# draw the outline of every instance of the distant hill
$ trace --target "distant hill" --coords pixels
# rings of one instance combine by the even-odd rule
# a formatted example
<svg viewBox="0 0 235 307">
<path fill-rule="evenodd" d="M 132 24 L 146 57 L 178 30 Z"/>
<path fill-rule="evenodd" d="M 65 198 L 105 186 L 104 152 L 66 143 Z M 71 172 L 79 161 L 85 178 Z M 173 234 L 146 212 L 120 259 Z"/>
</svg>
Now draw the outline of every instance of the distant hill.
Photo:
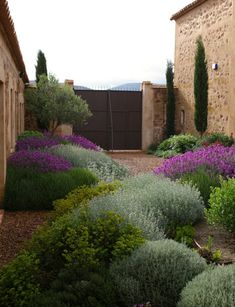
<svg viewBox="0 0 235 307">
<path fill-rule="evenodd" d="M 125 83 L 127 84 L 123 84 L 110 88 L 110 90 L 115 90 L 122 91 L 120 90 L 126 91 L 124 90 L 129 91 L 140 91 L 141 89 L 141 83 Z"/>
<path fill-rule="evenodd" d="M 91 89 L 85 86 L 75 85 L 74 86 L 74 90 L 91 90 Z"/>
</svg>

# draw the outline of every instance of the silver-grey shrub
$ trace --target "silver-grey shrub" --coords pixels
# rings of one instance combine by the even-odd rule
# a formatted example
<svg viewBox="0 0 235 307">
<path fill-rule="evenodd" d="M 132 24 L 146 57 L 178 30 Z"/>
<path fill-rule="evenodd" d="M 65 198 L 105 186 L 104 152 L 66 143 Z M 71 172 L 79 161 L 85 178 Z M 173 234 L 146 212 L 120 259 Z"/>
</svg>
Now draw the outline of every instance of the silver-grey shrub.
<svg viewBox="0 0 235 307">
<path fill-rule="evenodd" d="M 105 209 L 106 210 L 110 208 L 129 218 L 135 225 L 144 230 L 147 239 L 154 240 L 160 238 L 154 234 L 159 233 L 159 229 L 168 234 L 172 234 L 177 226 L 189 224 L 193 224 L 197 221 L 202 218 L 204 209 L 203 202 L 198 191 L 193 187 L 189 185 L 184 185 L 178 182 L 174 182 L 167 178 L 161 177 L 151 174 L 144 174 L 124 180 L 123 183 L 123 189 L 113 195 L 97 199 L 91 202 L 91 203 L 95 210 Z"/>
<path fill-rule="evenodd" d="M 156 241 L 148 242 L 144 245 L 136 250 L 128 257 L 119 262 L 113 263 L 110 268 L 110 273 L 117 291 L 121 300 L 122 306 L 132 306 L 135 304 L 142 304 L 150 301 L 155 306 L 171 307 L 175 306 L 179 298 L 180 294 L 186 283 L 202 272 L 206 267 L 206 261 L 195 252 L 191 250 L 184 245 L 171 240 L 160 240 Z"/>
<path fill-rule="evenodd" d="M 180 307 L 216 307 L 214 306 L 223 307 L 231 307 L 235 306 L 235 264 L 224 267 L 217 267 L 212 270 L 206 271 L 196 277 L 186 285 L 181 294 L 181 300 L 177 306 Z"/>
<path fill-rule="evenodd" d="M 130 193 L 132 191 L 126 192 L 128 191 L 121 190 L 112 195 L 109 195 L 93 199 L 90 203 L 90 208 L 91 212 L 94 216 L 98 216 L 104 211 L 109 211 L 109 210 L 117 212 L 119 214 L 132 224 L 142 230 L 143 235 L 146 239 L 153 240 L 158 240 L 164 238 L 164 234 L 162 230 L 164 224 L 165 226 L 164 220 L 161 214 L 159 214 L 158 218 L 155 217 L 153 211 L 149 210 L 145 210 L 146 208 L 142 206 L 141 194 L 137 190 L 135 194 Z"/>
<path fill-rule="evenodd" d="M 86 168 L 93 172 L 96 176 L 102 180 L 110 182 L 116 179 L 123 180 L 128 174 L 128 170 L 123 166 L 119 164 L 104 153 L 92 150 L 85 149 L 75 145 L 59 145 L 48 149 L 48 151 L 55 154 L 63 157 L 71 162 L 73 166 L 78 167 Z"/>
</svg>

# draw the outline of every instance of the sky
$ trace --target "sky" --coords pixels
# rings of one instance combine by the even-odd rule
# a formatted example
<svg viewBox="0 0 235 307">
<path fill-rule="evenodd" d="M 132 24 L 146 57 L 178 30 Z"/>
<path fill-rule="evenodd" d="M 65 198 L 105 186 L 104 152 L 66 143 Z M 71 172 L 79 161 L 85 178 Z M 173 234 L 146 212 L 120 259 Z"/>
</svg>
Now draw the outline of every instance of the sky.
<svg viewBox="0 0 235 307">
<path fill-rule="evenodd" d="M 165 73 L 167 60 L 174 60 L 174 48 L 175 22 L 170 20 L 171 16 L 193 0 L 65 0 L 8 0 L 9 6 L 14 23 L 28 75 L 30 80 L 35 80 L 35 68 L 38 50 L 42 50 L 46 56 L 48 72 L 54 74 L 61 83 L 66 79 L 73 79 L 75 85 L 81 85 L 97 87 L 108 87 L 126 83 L 148 81 L 155 83 L 165 83 Z"/>
</svg>

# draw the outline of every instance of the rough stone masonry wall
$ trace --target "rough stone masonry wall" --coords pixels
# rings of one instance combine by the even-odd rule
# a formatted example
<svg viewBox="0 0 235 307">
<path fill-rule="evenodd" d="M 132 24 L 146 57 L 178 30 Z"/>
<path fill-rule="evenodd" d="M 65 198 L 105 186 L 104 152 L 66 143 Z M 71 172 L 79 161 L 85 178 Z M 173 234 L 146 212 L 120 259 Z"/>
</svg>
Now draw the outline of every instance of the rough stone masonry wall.
<svg viewBox="0 0 235 307">
<path fill-rule="evenodd" d="M 15 143 L 17 135 L 23 131 L 24 127 L 24 96 L 23 98 L 24 85 L 23 81 L 20 79 L 18 70 L 16 67 L 7 44 L 6 39 L 0 24 L 0 204 L 3 197 L 4 186 L 6 174 L 6 160 L 15 147 Z"/>
<path fill-rule="evenodd" d="M 178 89 L 176 108 L 176 128 L 178 132 L 188 132 L 195 133 L 194 122 L 194 95 L 193 91 L 194 85 L 194 61 L 196 44 L 195 43 L 198 36 L 201 35 L 205 46 L 208 68 L 209 81 L 208 122 L 208 128 L 207 132 L 218 131 L 223 131 L 228 134 L 229 106 L 229 87 L 230 77 L 229 73 L 230 67 L 230 41 L 233 37 L 231 30 L 233 0 L 208 0 L 199 6 L 193 9 L 176 20 L 176 35 L 175 58 L 175 85 Z M 185 112 L 185 119 L 184 124 L 180 123 L 180 118 L 182 110 Z M 218 70 L 212 70 L 212 63 L 218 63 Z"/>
<path fill-rule="evenodd" d="M 143 95 L 142 102 L 143 107 L 142 116 L 142 149 L 147 151 L 148 146 L 153 143 L 160 143 L 164 137 L 166 120 L 166 112 L 167 94 L 167 90 L 165 86 L 153 85 L 150 81 L 145 81 L 142 85 L 142 91 Z"/>
</svg>

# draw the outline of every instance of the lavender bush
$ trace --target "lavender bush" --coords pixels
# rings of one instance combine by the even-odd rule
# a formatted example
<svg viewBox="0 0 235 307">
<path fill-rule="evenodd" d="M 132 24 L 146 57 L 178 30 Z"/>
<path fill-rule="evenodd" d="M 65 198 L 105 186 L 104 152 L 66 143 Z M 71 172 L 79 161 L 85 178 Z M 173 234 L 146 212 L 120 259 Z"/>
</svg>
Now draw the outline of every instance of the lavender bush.
<svg viewBox="0 0 235 307">
<path fill-rule="evenodd" d="M 16 150 L 19 151 L 24 150 L 39 149 L 47 147 L 51 147 L 57 145 L 61 143 L 61 140 L 57 138 L 55 138 L 51 136 L 46 136 L 44 135 L 43 137 L 39 137 L 35 136 L 22 139 L 18 140 L 16 144 Z"/>
<path fill-rule="evenodd" d="M 66 136 L 63 138 L 67 141 L 68 141 L 73 144 L 77 145 L 86 149 L 94 150 L 97 151 L 101 151 L 101 148 L 91 141 L 84 137 L 80 135 L 69 135 L 71 136 Z"/>
<path fill-rule="evenodd" d="M 235 177 L 235 146 L 229 147 L 225 147 L 221 145 L 212 145 L 214 146 L 205 147 L 193 152 L 186 152 L 186 153 L 169 159 L 164 162 L 163 165 L 154 169 L 154 174 L 162 174 L 170 178 L 174 179 L 179 178 L 184 174 L 193 172 L 202 166 L 205 170 L 216 172 L 224 177 Z"/>
<path fill-rule="evenodd" d="M 62 157 L 57 156 L 44 152 L 38 151 L 22 150 L 12 154 L 8 160 L 8 165 L 16 167 L 27 168 L 33 169 L 40 172 L 44 173 L 51 172 L 56 172 L 65 171 L 71 168 L 72 164 L 68 161 L 66 160 Z"/>
</svg>

